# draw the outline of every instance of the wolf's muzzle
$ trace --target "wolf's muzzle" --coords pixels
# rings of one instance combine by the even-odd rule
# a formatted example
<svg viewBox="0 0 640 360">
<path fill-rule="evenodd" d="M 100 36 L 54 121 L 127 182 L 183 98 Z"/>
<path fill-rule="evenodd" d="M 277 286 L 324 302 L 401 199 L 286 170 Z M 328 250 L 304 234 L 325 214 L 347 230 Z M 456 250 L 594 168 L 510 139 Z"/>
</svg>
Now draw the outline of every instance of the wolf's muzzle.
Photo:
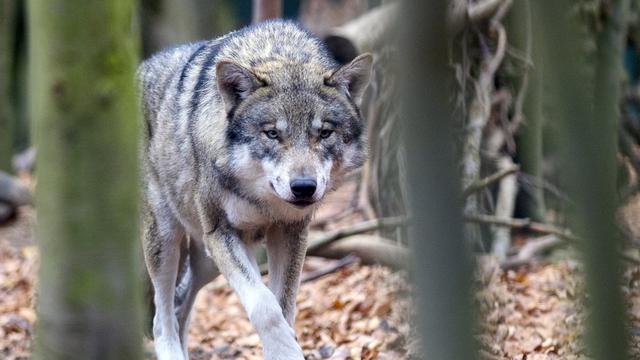
<svg viewBox="0 0 640 360">
<path fill-rule="evenodd" d="M 317 183 L 315 179 L 308 177 L 304 177 L 302 178 L 297 178 L 291 181 L 290 185 L 292 193 L 295 197 L 295 201 L 305 202 L 312 202 L 312 198 L 315 193 L 317 187 Z"/>
</svg>

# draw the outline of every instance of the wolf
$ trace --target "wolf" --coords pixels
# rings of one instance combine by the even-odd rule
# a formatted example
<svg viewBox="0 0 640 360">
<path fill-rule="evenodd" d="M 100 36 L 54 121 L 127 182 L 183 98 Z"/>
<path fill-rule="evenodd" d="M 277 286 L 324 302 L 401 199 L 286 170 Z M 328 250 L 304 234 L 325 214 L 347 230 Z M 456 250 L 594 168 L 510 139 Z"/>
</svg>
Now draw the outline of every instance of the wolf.
<svg viewBox="0 0 640 360">
<path fill-rule="evenodd" d="M 336 63 L 320 40 L 294 22 L 272 21 L 239 30 L 217 39 L 179 46 L 161 52 L 140 64 L 138 72 L 145 131 L 142 153 L 143 174 L 142 245 L 150 293 L 151 329 L 155 350 L 160 360 L 188 359 L 187 335 L 191 309 L 198 291 L 221 273 L 238 296 L 263 345 L 265 359 L 304 359 L 293 329 L 296 295 L 306 248 L 306 229 L 314 212 L 328 192 L 337 187 L 346 174 L 363 165 L 367 155 L 366 126 L 358 107 L 371 75 L 372 55 L 364 54 L 341 66 Z M 269 285 L 263 283 L 254 252 L 260 242 L 267 246 Z"/>
</svg>

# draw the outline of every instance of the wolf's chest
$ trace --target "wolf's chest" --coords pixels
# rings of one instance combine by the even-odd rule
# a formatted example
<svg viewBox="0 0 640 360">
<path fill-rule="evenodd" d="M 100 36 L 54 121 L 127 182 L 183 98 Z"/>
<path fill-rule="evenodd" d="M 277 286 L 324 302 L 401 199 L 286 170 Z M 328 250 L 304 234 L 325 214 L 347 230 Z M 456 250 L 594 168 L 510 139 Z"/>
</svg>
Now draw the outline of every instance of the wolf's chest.
<svg viewBox="0 0 640 360">
<path fill-rule="evenodd" d="M 253 230 L 258 228 L 262 228 L 268 225 L 270 221 L 269 217 L 264 215 L 256 206 L 236 196 L 230 196 L 223 200 L 223 206 L 228 220 L 235 228 L 243 230 Z"/>
</svg>

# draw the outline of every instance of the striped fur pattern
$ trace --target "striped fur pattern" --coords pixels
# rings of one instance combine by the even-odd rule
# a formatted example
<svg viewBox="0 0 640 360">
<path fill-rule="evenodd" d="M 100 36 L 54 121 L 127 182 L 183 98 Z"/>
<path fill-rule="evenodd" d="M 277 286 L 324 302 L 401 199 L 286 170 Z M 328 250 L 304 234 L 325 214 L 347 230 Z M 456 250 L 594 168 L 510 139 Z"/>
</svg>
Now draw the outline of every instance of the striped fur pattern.
<svg viewBox="0 0 640 360">
<path fill-rule="evenodd" d="M 345 174 L 361 166 L 366 158 L 366 127 L 357 106 L 368 83 L 372 60 L 371 55 L 363 55 L 339 68 L 319 40 L 293 22 L 273 21 L 246 28 L 217 39 L 179 46 L 159 53 L 143 63 L 138 70 L 145 124 L 143 158 L 144 174 L 143 249 L 152 290 L 152 332 L 158 359 L 187 359 L 186 338 L 190 310 L 198 290 L 221 272 L 238 295 L 262 341 L 266 359 L 304 359 L 292 329 L 299 277 L 306 247 L 306 227 L 314 211 L 328 192 L 338 186 Z M 255 245 L 263 240 L 266 244 L 269 261 L 269 287 L 262 283 L 254 255 Z"/>
</svg>

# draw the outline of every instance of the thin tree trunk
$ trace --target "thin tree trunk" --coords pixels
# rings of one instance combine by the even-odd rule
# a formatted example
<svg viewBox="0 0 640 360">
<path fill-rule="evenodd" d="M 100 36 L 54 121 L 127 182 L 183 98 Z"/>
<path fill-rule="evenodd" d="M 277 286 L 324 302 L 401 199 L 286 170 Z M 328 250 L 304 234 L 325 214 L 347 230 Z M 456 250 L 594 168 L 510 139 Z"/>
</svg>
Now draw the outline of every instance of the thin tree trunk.
<svg viewBox="0 0 640 360">
<path fill-rule="evenodd" d="M 38 145 L 37 238 L 42 253 L 38 284 L 38 322 L 35 351 L 35 359 L 141 359 L 141 299 L 136 260 L 138 247 L 137 232 L 138 206 L 137 144 L 139 123 L 134 78 L 138 40 L 132 25 L 135 4 L 130 0 L 103 1 L 69 0 L 30 0 L 29 5 L 29 22 L 32 69 L 32 109 L 37 123 L 36 140 Z"/>
<path fill-rule="evenodd" d="M 553 120 L 559 123 L 560 134 L 557 140 L 562 157 L 562 173 L 567 191 L 574 203 L 570 215 L 584 252 L 587 286 L 591 310 L 588 323 L 588 335 L 586 343 L 593 358 L 603 360 L 628 359 L 621 288 L 621 268 L 618 259 L 619 240 L 616 235 L 614 219 L 616 208 L 616 139 L 618 119 L 619 82 L 622 48 L 622 35 L 620 31 L 625 28 L 624 14 L 627 10 L 628 0 L 611 1 L 612 16 L 606 19 L 605 24 L 597 39 L 597 55 L 589 64 L 584 53 L 584 38 L 572 10 L 574 2 L 565 0 L 560 2 L 534 1 L 537 13 L 545 15 L 539 18 L 545 45 L 544 51 L 545 59 L 544 79 L 549 83 L 547 95 L 557 117 Z M 584 86 L 591 83 L 595 86 Z"/>
<path fill-rule="evenodd" d="M 179 1 L 171 0 L 141 0 L 142 20 L 142 29 L 144 40 L 143 44 L 145 56 L 148 56 L 161 49 L 171 46 L 192 41 L 200 40 L 198 33 L 198 12 L 197 5 L 194 0 L 183 0 Z"/>
<path fill-rule="evenodd" d="M 531 180 L 525 187 L 525 191 L 520 192 L 523 206 L 522 208 L 523 216 L 543 223 L 545 210 L 542 169 L 543 155 L 543 142 L 542 133 L 543 120 L 541 99 L 542 95 L 542 75 L 543 59 L 540 55 L 540 38 L 538 29 L 534 31 L 532 21 L 533 16 L 529 0 L 516 2 L 512 7 L 508 19 L 508 28 L 512 45 L 519 51 L 523 59 L 522 71 L 523 75 L 517 83 L 519 95 L 516 101 L 516 122 L 520 123 L 517 153 L 522 173 L 529 176 Z"/>
<path fill-rule="evenodd" d="M 269 19 L 278 18 L 282 17 L 282 0 L 253 0 L 253 12 L 252 19 L 253 23 L 258 23 Z"/>
<path fill-rule="evenodd" d="M 15 25 L 16 5 L 14 0 L 5 0 L 0 5 L 0 170 L 10 171 L 11 167 L 11 159 L 13 151 L 13 139 L 15 119 L 13 104 L 11 97 L 11 86 L 13 55 L 13 44 L 15 33 Z"/>
<path fill-rule="evenodd" d="M 475 359 L 472 343 L 472 309 L 470 283 L 471 268 L 461 222 L 458 175 L 456 169 L 457 161 L 453 153 L 454 141 L 452 114 L 449 92 L 453 84 L 452 74 L 447 57 L 449 40 L 445 25 L 447 4 L 444 0 L 427 2 L 415 0 L 405 2 L 401 14 L 403 47 L 400 51 L 403 71 L 400 83 L 402 90 L 400 98 L 403 102 L 402 115 L 406 122 L 406 147 L 408 159 L 408 191 L 413 218 L 410 236 L 412 251 L 412 276 L 417 292 L 416 308 L 419 312 L 418 324 L 423 343 L 425 358 L 446 360 Z"/>
</svg>

